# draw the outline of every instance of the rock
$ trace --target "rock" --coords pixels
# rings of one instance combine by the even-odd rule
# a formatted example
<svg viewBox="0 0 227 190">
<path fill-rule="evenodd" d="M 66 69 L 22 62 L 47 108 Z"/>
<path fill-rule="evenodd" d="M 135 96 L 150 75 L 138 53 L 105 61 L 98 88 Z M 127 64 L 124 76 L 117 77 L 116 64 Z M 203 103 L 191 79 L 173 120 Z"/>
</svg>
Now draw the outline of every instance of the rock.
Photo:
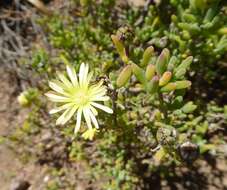
<svg viewBox="0 0 227 190">
<path fill-rule="evenodd" d="M 15 180 L 11 183 L 10 190 L 26 190 L 30 187 L 30 183 L 28 181 L 22 180 Z"/>
</svg>

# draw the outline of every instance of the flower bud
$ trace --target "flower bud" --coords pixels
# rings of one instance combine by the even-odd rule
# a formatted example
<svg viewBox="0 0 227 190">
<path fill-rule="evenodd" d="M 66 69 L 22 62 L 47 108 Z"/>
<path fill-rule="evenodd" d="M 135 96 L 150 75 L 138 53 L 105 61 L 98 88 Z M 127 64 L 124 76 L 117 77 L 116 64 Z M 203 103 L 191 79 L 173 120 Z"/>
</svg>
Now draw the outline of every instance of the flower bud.
<svg viewBox="0 0 227 190">
<path fill-rule="evenodd" d="M 176 88 L 176 84 L 174 82 L 170 82 L 172 83 L 169 83 L 163 87 L 162 87 L 160 91 L 163 92 L 167 92 L 174 91 Z"/>
<path fill-rule="evenodd" d="M 158 87 L 159 82 L 159 78 L 157 75 L 153 77 L 151 81 L 147 84 L 148 91 L 152 94 L 157 92 L 159 85 Z"/>
<path fill-rule="evenodd" d="M 172 73 L 170 71 L 166 71 L 162 76 L 159 81 L 159 86 L 163 86 L 167 84 L 170 80 L 172 76 Z"/>
<path fill-rule="evenodd" d="M 130 65 L 128 65 L 124 68 L 123 69 L 119 75 L 116 82 L 117 86 L 117 87 L 121 87 L 125 85 L 127 83 L 131 76 L 132 72 L 132 66 Z"/>
<path fill-rule="evenodd" d="M 183 81 L 177 81 L 175 82 L 176 86 L 176 89 L 182 89 L 187 88 L 191 86 L 191 81 L 185 80 Z"/>
<path fill-rule="evenodd" d="M 127 63 L 129 60 L 126 54 L 126 52 L 125 48 L 123 44 L 116 35 L 111 35 L 112 40 L 121 58 L 123 62 Z"/>
<path fill-rule="evenodd" d="M 163 49 L 163 50 L 159 56 L 156 62 L 156 72 L 160 75 L 161 75 L 167 70 L 167 66 L 169 59 L 170 54 L 168 49 L 167 48 Z"/>
<path fill-rule="evenodd" d="M 150 46 L 147 48 L 146 49 L 144 52 L 143 57 L 141 62 L 141 66 L 144 66 L 148 64 L 154 51 L 154 50 L 153 46 Z"/>
<path fill-rule="evenodd" d="M 155 74 L 155 66 L 153 64 L 149 64 L 146 69 L 145 75 L 147 80 L 151 80 Z"/>
</svg>

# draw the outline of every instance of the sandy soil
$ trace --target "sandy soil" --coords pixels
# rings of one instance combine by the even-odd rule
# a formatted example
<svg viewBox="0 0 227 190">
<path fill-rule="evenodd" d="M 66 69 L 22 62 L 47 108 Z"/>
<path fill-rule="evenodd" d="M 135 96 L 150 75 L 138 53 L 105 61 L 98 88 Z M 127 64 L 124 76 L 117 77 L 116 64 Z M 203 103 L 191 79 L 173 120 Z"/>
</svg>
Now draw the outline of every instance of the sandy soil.
<svg viewBox="0 0 227 190">
<path fill-rule="evenodd" d="M 9 190 L 7 189 L 13 190 L 17 184 L 21 181 L 26 181 L 30 183 L 30 190 L 34 189 L 35 190 L 43 189 L 43 188 L 40 182 L 44 177 L 45 171 L 45 167 L 42 168 L 36 164 L 32 160 L 27 163 L 22 163 L 20 160 L 18 155 L 10 148 L 10 144 L 8 140 L 4 140 L 0 145 L 0 185 L 2 190 Z M 14 79 L 15 77 L 8 73 L 4 67 L 5 66 L 0 66 L 0 111 L 0 138 L 9 136 L 17 127 L 21 127 L 26 116 L 29 110 L 24 109 L 20 109 L 16 99 L 18 91 L 18 87 L 16 81 Z"/>
</svg>

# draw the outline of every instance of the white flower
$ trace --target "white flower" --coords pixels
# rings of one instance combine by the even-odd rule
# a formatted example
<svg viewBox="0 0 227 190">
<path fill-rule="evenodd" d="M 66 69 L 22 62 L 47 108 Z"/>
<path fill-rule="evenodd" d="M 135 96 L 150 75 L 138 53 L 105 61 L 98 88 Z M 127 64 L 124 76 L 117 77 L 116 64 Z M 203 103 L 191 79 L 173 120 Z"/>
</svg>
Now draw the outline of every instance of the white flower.
<svg viewBox="0 0 227 190">
<path fill-rule="evenodd" d="M 49 84 L 50 88 L 54 90 L 45 94 L 50 100 L 59 104 L 57 108 L 50 110 L 50 115 L 62 111 L 64 111 L 61 116 L 57 119 L 56 124 L 59 125 L 59 124 L 63 125 L 72 118 L 73 115 L 76 114 L 76 124 L 74 132 L 76 133 L 80 130 L 82 114 L 87 124 L 88 129 L 92 130 L 92 123 L 98 130 L 99 126 L 96 117 L 98 113 L 96 107 L 108 113 L 113 113 L 113 110 L 108 107 L 96 102 L 101 102 L 109 100 L 109 98 L 106 94 L 107 90 L 103 84 L 102 86 L 103 80 L 96 84 L 89 84 L 92 77 L 92 72 L 89 73 L 89 68 L 87 64 L 82 63 L 79 70 L 79 82 L 74 68 L 70 66 L 66 66 L 68 78 L 64 75 L 60 73 L 58 74 L 59 80 L 50 81 Z"/>
</svg>

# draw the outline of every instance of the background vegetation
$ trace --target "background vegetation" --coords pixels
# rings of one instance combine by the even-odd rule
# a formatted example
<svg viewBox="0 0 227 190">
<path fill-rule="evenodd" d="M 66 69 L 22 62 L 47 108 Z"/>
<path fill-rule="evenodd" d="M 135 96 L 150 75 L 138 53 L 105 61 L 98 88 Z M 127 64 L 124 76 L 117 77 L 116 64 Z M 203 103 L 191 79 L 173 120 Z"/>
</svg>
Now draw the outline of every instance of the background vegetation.
<svg viewBox="0 0 227 190">
<path fill-rule="evenodd" d="M 227 48 L 227 6 L 225 0 L 176 0 L 148 1 L 140 7 L 124 2 L 112 0 L 102 0 L 98 1 L 88 0 L 70 0 L 65 3 L 51 2 L 46 6 L 53 10 L 51 15 L 39 14 L 32 21 L 36 29 L 35 40 L 29 42 L 28 49 L 25 54 L 19 55 L 7 65 L 3 63 L 5 67 L 16 75 L 20 92 L 16 92 L 21 109 L 28 110 L 23 124 L 19 126 L 8 135 L 0 138 L 0 143 L 6 143 L 20 155 L 20 159 L 25 163 L 32 159 L 39 165 L 47 168 L 48 178 L 41 189 L 53 190 L 64 189 L 102 189 L 113 190 L 154 189 L 219 189 L 227 188 L 224 180 L 226 173 L 218 169 L 216 163 L 226 158 L 226 146 L 227 102 L 226 90 L 227 86 L 227 60 L 226 56 Z M 101 128 L 92 141 L 84 140 L 80 135 L 74 136 L 73 131 L 75 120 L 64 126 L 55 126 L 56 116 L 51 116 L 47 113 L 53 106 L 43 94 L 49 90 L 48 81 L 56 77 L 56 71 L 64 72 L 66 62 L 70 62 L 77 70 L 82 62 L 88 63 L 96 78 L 93 82 L 104 79 L 111 99 L 109 104 L 114 110 L 114 115 L 108 115 L 100 112 L 99 119 Z M 170 72 L 170 79 L 162 78 L 164 72 Z M 2 60 L 10 56 L 3 52 Z M 160 85 L 160 78 L 166 84 Z M 211 178 L 218 179 L 211 182 Z"/>
</svg>

